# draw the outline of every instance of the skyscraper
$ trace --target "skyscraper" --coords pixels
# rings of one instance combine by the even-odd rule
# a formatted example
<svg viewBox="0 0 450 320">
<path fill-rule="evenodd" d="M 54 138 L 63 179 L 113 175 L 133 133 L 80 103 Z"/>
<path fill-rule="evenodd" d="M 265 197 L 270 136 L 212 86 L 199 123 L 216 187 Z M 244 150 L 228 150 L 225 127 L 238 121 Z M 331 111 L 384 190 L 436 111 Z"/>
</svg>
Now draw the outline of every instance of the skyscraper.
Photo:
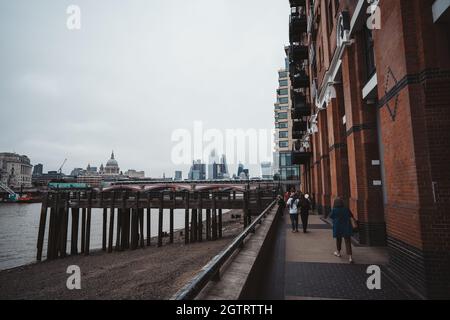
<svg viewBox="0 0 450 320">
<path fill-rule="evenodd" d="M 206 180 L 206 165 L 201 162 L 201 160 L 196 160 L 198 161 L 193 161 L 188 177 L 189 180 Z"/>
</svg>

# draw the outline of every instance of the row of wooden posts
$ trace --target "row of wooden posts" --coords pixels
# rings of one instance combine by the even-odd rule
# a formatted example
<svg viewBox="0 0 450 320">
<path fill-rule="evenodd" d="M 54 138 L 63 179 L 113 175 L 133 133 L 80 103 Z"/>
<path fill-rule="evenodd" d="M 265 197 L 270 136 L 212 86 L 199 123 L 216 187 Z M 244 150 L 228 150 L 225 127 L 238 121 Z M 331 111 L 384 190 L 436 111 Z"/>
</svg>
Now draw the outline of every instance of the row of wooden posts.
<svg viewBox="0 0 450 320">
<path fill-rule="evenodd" d="M 89 191 L 67 191 L 48 192 L 42 205 L 37 246 L 37 261 L 42 260 L 48 211 L 50 211 L 48 226 L 47 259 L 54 259 L 67 256 L 67 251 L 69 224 L 69 213 L 71 217 L 70 255 L 82 254 L 89 255 L 90 249 L 92 209 L 97 208 L 103 209 L 102 234 L 102 250 L 110 253 L 114 250 L 118 251 L 141 248 L 152 245 L 151 225 L 152 221 L 152 209 L 158 209 L 158 218 L 157 247 L 163 246 L 163 238 L 168 237 L 168 243 L 174 243 L 174 210 L 184 208 L 185 212 L 185 223 L 182 232 L 185 244 L 220 239 L 223 235 L 223 209 L 243 208 L 243 222 L 245 228 L 251 221 L 252 209 L 255 214 L 262 212 L 264 204 L 273 200 L 273 194 L 262 191 L 246 191 L 237 195 L 236 191 L 226 192 L 178 192 L 174 191 L 142 194 L 138 192 L 120 191 L 107 192 Z M 169 233 L 163 233 L 164 209 L 169 209 Z M 251 207 L 251 197 L 255 198 L 253 209 Z M 143 233 L 145 224 L 147 233 Z M 203 216 L 204 212 L 206 216 L 204 221 Z"/>
</svg>

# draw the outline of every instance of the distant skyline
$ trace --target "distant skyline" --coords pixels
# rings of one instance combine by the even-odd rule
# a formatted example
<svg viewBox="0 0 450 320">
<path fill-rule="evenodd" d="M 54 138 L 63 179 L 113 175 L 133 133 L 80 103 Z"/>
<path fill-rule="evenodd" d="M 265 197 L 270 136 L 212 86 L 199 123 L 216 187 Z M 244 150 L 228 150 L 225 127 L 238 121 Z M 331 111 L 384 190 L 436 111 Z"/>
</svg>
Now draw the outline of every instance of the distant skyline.
<svg viewBox="0 0 450 320">
<path fill-rule="evenodd" d="M 225 130 L 242 128 L 273 129 L 273 104 L 276 100 L 277 72 L 284 64 L 284 45 L 288 43 L 288 8 L 283 1 L 263 0 L 193 0 L 188 2 L 180 0 L 144 0 L 50 1 L 0 0 L 0 36 L 2 40 L 0 61 L 0 152 L 15 152 L 29 156 L 33 165 L 43 163 L 45 171 L 57 170 L 67 157 L 63 171 L 67 174 L 74 168 L 105 163 L 113 149 L 122 171 L 129 169 L 144 170 L 146 175 L 154 177 L 173 176 L 176 170 L 189 172 L 189 165 L 177 165 L 171 162 L 172 132 L 180 128 L 191 128 L 195 121 L 201 120 L 207 129 Z M 66 26 L 66 9 L 73 3 L 81 8 L 81 31 L 69 31 Z M 248 165 L 252 176 L 260 173 L 259 164 Z M 229 165 L 231 172 L 237 172 L 237 165 Z"/>
</svg>

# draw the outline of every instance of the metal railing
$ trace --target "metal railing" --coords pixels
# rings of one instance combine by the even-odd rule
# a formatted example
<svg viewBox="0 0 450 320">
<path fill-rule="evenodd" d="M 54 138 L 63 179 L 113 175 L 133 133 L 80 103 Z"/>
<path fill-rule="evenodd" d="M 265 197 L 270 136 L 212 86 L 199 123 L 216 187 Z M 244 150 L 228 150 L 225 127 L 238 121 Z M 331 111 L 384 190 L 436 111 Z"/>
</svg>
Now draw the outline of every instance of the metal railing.
<svg viewBox="0 0 450 320">
<path fill-rule="evenodd" d="M 262 220 L 276 204 L 276 199 L 245 229 L 245 230 L 235 238 L 233 242 L 225 249 L 217 255 L 203 268 L 199 274 L 195 277 L 184 287 L 173 296 L 170 300 L 193 300 L 210 281 L 220 279 L 220 269 L 234 253 L 237 249 L 242 247 L 246 238 L 255 231 L 257 224 L 261 224 Z"/>
</svg>

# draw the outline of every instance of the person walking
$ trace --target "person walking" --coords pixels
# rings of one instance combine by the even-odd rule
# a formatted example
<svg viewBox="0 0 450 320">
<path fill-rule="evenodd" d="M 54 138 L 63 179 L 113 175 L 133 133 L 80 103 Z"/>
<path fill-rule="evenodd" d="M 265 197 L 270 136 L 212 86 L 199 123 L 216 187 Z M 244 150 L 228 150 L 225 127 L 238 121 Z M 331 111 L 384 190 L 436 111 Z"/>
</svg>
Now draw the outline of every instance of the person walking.
<svg viewBox="0 0 450 320">
<path fill-rule="evenodd" d="M 289 211 L 292 227 L 292 232 L 297 234 L 298 230 L 298 211 L 299 199 L 297 194 L 296 193 L 292 193 L 288 201 L 287 200 L 287 205 L 289 209 Z"/>
<path fill-rule="evenodd" d="M 279 210 L 278 212 L 282 217 L 284 214 L 284 213 L 286 206 L 286 202 L 284 200 L 283 196 L 279 195 L 278 195 L 277 199 L 278 209 Z"/>
<path fill-rule="evenodd" d="M 300 212 L 303 230 L 304 233 L 307 233 L 308 224 L 310 209 L 311 211 L 311 204 L 308 193 L 302 196 L 300 202 Z"/>
<path fill-rule="evenodd" d="M 341 257 L 342 239 L 344 239 L 346 247 L 346 252 L 349 259 L 349 263 L 354 263 L 352 255 L 351 237 L 353 233 L 353 229 L 351 220 L 352 214 L 349 209 L 345 207 L 343 200 L 340 198 L 336 198 L 330 216 L 333 222 L 333 236 L 336 240 L 336 245 L 337 251 L 333 253 L 337 257 Z"/>
</svg>

